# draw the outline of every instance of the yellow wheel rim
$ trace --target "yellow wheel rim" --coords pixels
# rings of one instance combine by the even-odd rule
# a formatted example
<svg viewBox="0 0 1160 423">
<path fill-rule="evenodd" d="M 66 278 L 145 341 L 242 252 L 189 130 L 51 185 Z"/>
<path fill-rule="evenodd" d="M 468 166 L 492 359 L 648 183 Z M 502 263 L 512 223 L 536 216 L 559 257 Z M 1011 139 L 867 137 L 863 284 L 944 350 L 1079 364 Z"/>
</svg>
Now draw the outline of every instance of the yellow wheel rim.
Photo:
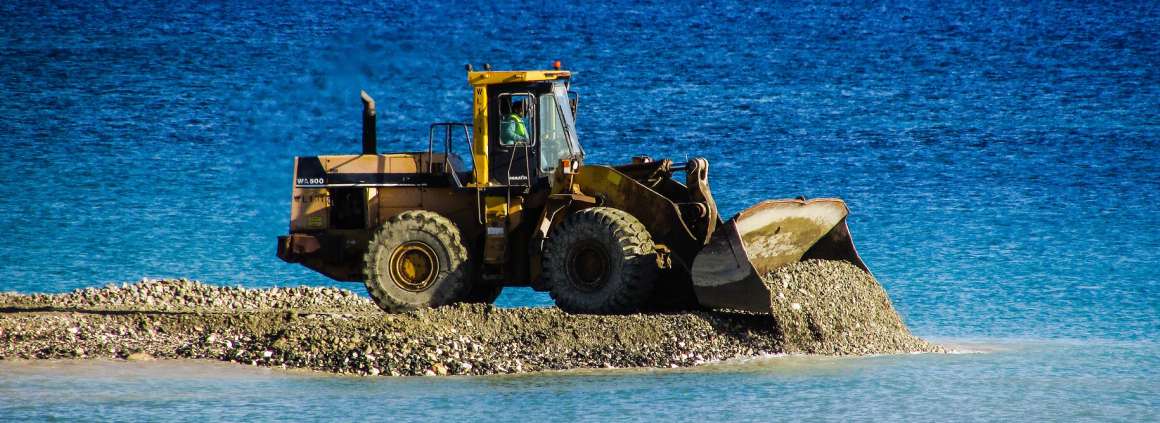
<svg viewBox="0 0 1160 423">
<path fill-rule="evenodd" d="M 439 264 L 438 259 L 432 248 L 421 242 L 409 242 L 401 245 L 393 251 L 388 265 L 391 273 L 392 279 L 396 285 L 405 290 L 415 292 L 420 292 L 429 288 L 435 281 Z"/>
</svg>

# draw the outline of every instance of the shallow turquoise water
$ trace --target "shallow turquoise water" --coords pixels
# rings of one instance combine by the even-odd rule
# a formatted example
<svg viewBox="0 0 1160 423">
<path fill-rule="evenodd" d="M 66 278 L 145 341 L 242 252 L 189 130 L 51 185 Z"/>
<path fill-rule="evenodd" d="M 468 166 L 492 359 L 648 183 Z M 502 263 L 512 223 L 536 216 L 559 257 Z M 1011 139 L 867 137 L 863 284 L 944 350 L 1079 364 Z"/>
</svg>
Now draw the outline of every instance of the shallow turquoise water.
<svg viewBox="0 0 1160 423">
<path fill-rule="evenodd" d="M 1154 376 L 1160 320 L 1160 153 L 1160 9 L 1155 2 L 1079 4 L 1065 2 L 854 5 L 837 4 L 781 5 L 653 3 L 574 6 L 454 3 L 436 7 L 413 3 L 322 2 L 271 7 L 192 2 L 107 4 L 13 1 L 0 4 L 0 219 L 5 229 L 0 251 L 0 290 L 56 292 L 148 277 L 191 277 L 214 283 L 260 286 L 334 283 L 274 257 L 274 237 L 286 231 L 292 155 L 354 152 L 358 147 L 358 89 L 366 88 L 380 101 L 380 146 L 387 151 L 422 147 L 428 122 L 466 119 L 470 101 L 461 65 L 488 62 L 500 67 L 541 67 L 558 58 L 577 73 L 575 86 L 582 96 L 578 131 L 592 162 L 620 162 L 635 154 L 708 157 L 715 196 L 728 214 L 766 198 L 838 196 L 848 201 L 857 247 L 916 334 L 950 340 L 1002 340 L 1003 352 L 960 356 L 875 358 L 787 373 L 781 362 L 744 370 L 431 381 L 303 378 L 258 373 L 239 380 L 195 377 L 164 390 L 150 377 L 87 378 L 70 383 L 41 367 L 0 372 L 0 385 L 25 387 L 0 394 L 1 417 L 43 409 L 132 420 L 235 413 L 327 419 L 335 411 L 368 412 L 367 403 L 412 416 L 548 414 L 552 401 L 566 401 L 575 416 L 653 415 L 680 420 L 687 405 L 738 419 L 856 417 L 861 403 L 875 406 L 870 418 L 955 417 L 966 420 L 1006 417 L 1155 420 L 1155 391 L 1141 381 Z M 549 306 L 547 295 L 512 289 L 499 299 L 502 306 Z M 104 392 L 138 392 L 151 400 L 123 403 Z M 69 409 L 53 398 L 90 398 Z M 420 400 L 431 390 L 439 393 L 438 408 Z"/>
<path fill-rule="evenodd" d="M 958 348 L 982 352 L 853 358 L 787 357 L 763 358 L 686 370 L 604 370 L 487 377 L 409 378 L 342 377 L 205 362 L 156 362 L 144 363 L 75 361 L 0 363 L 0 370 L 11 377 L 0 380 L 0 395 L 11 400 L 0 406 L 0 414 L 16 418 L 73 420 L 97 414 L 108 420 L 226 421 L 298 419 L 347 421 L 373 419 L 396 420 L 426 419 L 460 421 L 607 421 L 611 420 L 770 421 L 777 420 L 874 421 L 1154 421 L 1159 418 L 1156 347 L 1135 343 L 1007 342 L 956 344 Z"/>
</svg>

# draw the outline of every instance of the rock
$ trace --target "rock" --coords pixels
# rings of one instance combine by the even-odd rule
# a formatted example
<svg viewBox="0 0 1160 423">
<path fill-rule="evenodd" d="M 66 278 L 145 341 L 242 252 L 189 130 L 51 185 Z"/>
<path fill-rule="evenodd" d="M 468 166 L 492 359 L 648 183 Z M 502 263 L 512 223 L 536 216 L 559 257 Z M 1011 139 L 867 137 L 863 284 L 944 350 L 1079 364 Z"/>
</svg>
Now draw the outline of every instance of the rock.
<svg viewBox="0 0 1160 423">
<path fill-rule="evenodd" d="M 126 358 L 126 360 L 131 361 L 154 361 L 155 357 L 145 352 L 135 352 L 130 354 Z"/>
</svg>

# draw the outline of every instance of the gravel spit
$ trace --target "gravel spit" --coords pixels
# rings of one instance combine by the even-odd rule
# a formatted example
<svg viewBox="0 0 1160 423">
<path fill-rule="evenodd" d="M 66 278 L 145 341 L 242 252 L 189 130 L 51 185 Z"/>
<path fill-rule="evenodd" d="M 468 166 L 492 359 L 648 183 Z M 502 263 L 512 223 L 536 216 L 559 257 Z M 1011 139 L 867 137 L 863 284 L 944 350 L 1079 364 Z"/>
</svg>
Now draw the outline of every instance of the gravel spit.
<svg viewBox="0 0 1160 423">
<path fill-rule="evenodd" d="M 383 314 L 371 301 L 345 289 L 304 287 L 261 289 L 215 286 L 187 280 L 151 280 L 55 295 L 0 293 L 0 359 L 117 358 L 135 360 L 174 358 L 213 359 L 259 366 L 304 368 L 330 372 L 366 375 L 476 375 L 584 368 L 683 367 L 735 358 L 781 353 L 857 354 L 938 351 L 942 349 L 910 335 L 873 277 L 849 265 L 861 275 L 833 263 L 810 261 L 785 268 L 767 277 L 774 299 L 773 315 L 699 311 L 681 313 L 604 316 L 567 314 L 555 308 L 500 309 L 489 305 L 457 305 L 402 314 Z M 830 285 L 808 272 L 819 272 L 842 282 Z"/>
</svg>

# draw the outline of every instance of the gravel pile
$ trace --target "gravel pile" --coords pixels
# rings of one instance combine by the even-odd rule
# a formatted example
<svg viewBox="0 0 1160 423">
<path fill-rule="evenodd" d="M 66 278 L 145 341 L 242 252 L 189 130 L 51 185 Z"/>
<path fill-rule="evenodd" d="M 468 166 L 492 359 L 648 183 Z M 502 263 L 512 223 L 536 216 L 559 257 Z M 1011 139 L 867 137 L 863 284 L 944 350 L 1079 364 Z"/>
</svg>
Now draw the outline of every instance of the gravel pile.
<svg viewBox="0 0 1160 423">
<path fill-rule="evenodd" d="M 19 309 L 112 310 L 140 310 L 183 312 L 230 312 L 281 309 L 324 312 L 328 311 L 367 312 L 380 310 L 371 301 L 348 290 L 328 287 L 305 287 L 254 289 L 211 285 L 185 279 L 173 280 L 144 279 L 134 284 L 111 284 L 103 288 L 85 288 L 62 294 L 39 294 L 25 295 L 10 293 L 0 293 L 0 307 Z"/>
<path fill-rule="evenodd" d="M 787 352 L 841 355 L 912 352 L 936 352 L 942 349 L 911 334 L 893 307 L 885 291 L 872 275 L 847 262 L 836 261 L 808 260 L 781 268 L 762 278 L 771 293 L 771 311 L 776 329 L 780 332 Z"/>
<path fill-rule="evenodd" d="M 682 367 L 740 357 L 789 352 L 856 354 L 939 350 L 907 333 L 881 289 L 865 272 L 860 277 L 839 266 L 809 262 L 770 275 L 769 282 L 775 289 L 774 316 L 738 313 L 698 312 L 612 316 L 570 315 L 554 308 L 502 309 L 487 305 L 461 305 L 394 315 L 382 313 L 372 302 L 346 290 L 331 288 L 294 288 L 250 289 L 213 286 L 185 280 L 145 280 L 138 283 L 52 295 L 0 294 L 0 359 L 111 358 L 139 359 L 160 358 L 214 359 L 263 366 L 304 368 L 341 373 L 371 375 L 401 375 L 492 374 L 580 368 Z M 843 286 L 833 289 L 801 272 L 812 269 L 843 279 Z"/>
<path fill-rule="evenodd" d="M 581 368 L 680 367 L 781 351 L 767 316 L 696 313 L 674 315 L 572 316 L 555 309 L 501 309 L 483 305 L 462 305 L 406 314 L 300 314 L 292 312 L 214 313 L 0 313 L 0 359 L 113 358 L 181 358 L 222 360 L 253 365 L 315 369 L 323 371 L 369 375 L 402 375 L 493 374 Z"/>
</svg>

